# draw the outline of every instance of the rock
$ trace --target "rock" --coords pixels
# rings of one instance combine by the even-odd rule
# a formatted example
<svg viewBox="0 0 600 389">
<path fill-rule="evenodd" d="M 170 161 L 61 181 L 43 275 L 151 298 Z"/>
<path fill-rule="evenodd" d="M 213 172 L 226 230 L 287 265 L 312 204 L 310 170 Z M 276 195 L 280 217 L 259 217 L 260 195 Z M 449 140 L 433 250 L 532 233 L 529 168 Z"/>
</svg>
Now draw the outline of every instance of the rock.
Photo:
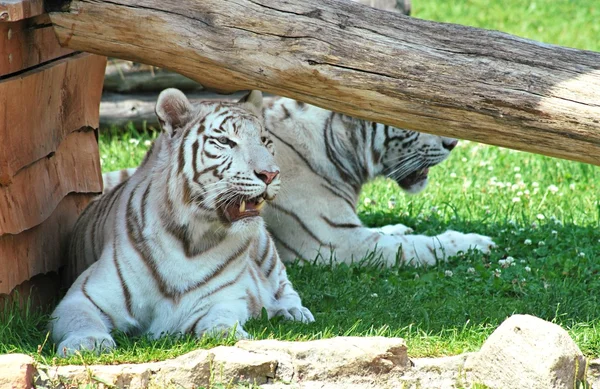
<svg viewBox="0 0 600 389">
<path fill-rule="evenodd" d="M 213 376 L 217 381 L 234 384 L 240 382 L 245 382 L 258 385 L 266 383 L 275 377 L 278 364 L 277 359 L 266 353 L 257 353 L 234 347 L 227 347 L 221 346 L 209 350 L 212 356 Z"/>
<path fill-rule="evenodd" d="M 34 376 L 36 372 L 36 369 L 34 365 L 35 361 L 29 356 L 22 354 L 6 354 L 4 355 L 0 355 L 0 388 L 13 389 L 24 389 L 33 388 Z"/>
<path fill-rule="evenodd" d="M 366 338 L 354 337 L 339 337 L 330 339 L 302 342 L 291 342 L 272 340 L 249 341 L 243 340 L 237 343 L 236 347 L 257 352 L 270 352 L 285 353 L 289 355 L 293 364 L 294 380 L 323 380 L 342 376 L 376 374 L 387 373 L 396 368 L 403 369 L 409 365 L 405 340 L 398 338 L 370 337 Z M 285 379 L 278 372 L 276 379 Z"/>
<path fill-rule="evenodd" d="M 586 364 L 584 356 L 565 330 L 557 325 L 529 315 L 513 315 L 502 323 L 483 345 L 480 351 L 471 355 L 464 364 L 469 382 L 483 384 L 492 389 L 498 388 L 507 389 L 513 388 L 544 389 L 558 388 L 563 389 L 574 388 L 577 380 L 583 380 Z"/>
</svg>

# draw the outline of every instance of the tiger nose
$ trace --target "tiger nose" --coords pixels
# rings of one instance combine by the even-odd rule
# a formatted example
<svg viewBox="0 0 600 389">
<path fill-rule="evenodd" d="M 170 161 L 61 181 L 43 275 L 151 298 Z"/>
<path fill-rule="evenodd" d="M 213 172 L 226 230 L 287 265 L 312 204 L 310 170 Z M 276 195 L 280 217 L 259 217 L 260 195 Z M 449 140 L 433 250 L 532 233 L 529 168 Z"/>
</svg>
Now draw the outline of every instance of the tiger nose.
<svg viewBox="0 0 600 389">
<path fill-rule="evenodd" d="M 271 171 L 263 170 L 259 172 L 255 171 L 256 176 L 266 184 L 269 185 L 276 177 L 279 173 L 278 169 L 275 171 Z"/>
<path fill-rule="evenodd" d="M 458 143 L 458 141 L 456 140 L 452 140 L 447 142 L 445 141 L 442 142 L 444 148 L 450 151 L 454 149 Z"/>
</svg>

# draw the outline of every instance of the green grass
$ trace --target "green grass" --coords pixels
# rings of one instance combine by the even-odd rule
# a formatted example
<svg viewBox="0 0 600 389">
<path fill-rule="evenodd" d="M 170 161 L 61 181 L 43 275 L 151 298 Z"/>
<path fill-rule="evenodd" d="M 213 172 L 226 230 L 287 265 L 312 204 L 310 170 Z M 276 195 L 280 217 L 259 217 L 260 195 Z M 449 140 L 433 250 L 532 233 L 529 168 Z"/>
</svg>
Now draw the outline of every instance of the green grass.
<svg viewBox="0 0 600 389">
<path fill-rule="evenodd" d="M 255 337 L 295 340 L 317 339 L 341 335 L 379 335 L 403 337 L 407 340 L 410 356 L 438 356 L 477 350 L 489 334 L 508 316 L 514 313 L 527 313 L 555 322 L 566 328 L 586 355 L 600 357 L 600 203 L 600 168 L 593 166 L 462 141 L 447 161 L 432 170 L 429 189 L 417 196 L 405 196 L 393 182 L 378 180 L 364 188 L 359 211 L 364 222 L 371 226 L 403 222 L 418 233 L 433 234 L 449 229 L 491 235 L 499 246 L 490 256 L 472 253 L 426 269 L 399 268 L 387 269 L 377 266 L 376 258 L 366 258 L 362 263 L 350 266 L 288 266 L 288 273 L 305 304 L 316 315 L 316 322 L 310 325 L 265 319 L 253 320 L 244 327 Z M 547 42 L 599 51 L 600 5 L 593 1 L 454 1 L 414 0 L 414 16 L 501 30 Z M 234 343 L 231 339 L 164 338 L 157 341 L 117 335 L 118 351 L 99 357 L 85 355 L 53 363 L 115 363 L 165 359 L 199 347 Z M 25 352 L 51 364 L 55 349 L 49 342 L 44 343 L 46 316 L 28 310 L 24 319 L 15 308 L 0 314 L 0 352 Z M 129 128 L 125 132 L 114 130 L 101 134 L 101 159 L 105 171 L 138 165 L 154 135 Z"/>
</svg>

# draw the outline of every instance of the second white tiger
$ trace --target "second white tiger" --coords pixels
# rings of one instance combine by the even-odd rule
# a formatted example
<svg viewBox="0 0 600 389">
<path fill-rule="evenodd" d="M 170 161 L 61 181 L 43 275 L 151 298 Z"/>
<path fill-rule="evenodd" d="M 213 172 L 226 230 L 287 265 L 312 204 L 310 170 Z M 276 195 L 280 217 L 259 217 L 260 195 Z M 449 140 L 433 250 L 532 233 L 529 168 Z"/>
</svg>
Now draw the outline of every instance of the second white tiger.
<svg viewBox="0 0 600 389">
<path fill-rule="evenodd" d="M 413 265 L 429 265 L 472 248 L 487 252 L 495 245 L 490 237 L 472 233 L 466 234 L 451 230 L 436 236 L 412 235 L 409 228 L 403 225 L 390 225 L 379 228 L 364 227 L 355 211 L 362 186 L 379 175 L 393 178 L 407 193 L 418 193 L 427 186 L 429 168 L 445 160 L 458 142 L 454 139 L 401 129 L 340 114 L 287 98 L 275 97 L 265 101 L 263 112 L 266 127 L 274 139 L 277 163 L 281 168 L 283 191 L 265 210 L 264 216 L 282 259 L 289 262 L 297 258 L 311 261 L 318 257 L 326 263 L 331 257 L 337 262 L 350 263 L 375 250 L 388 266 L 400 262 Z M 104 174 L 105 186 L 110 188 L 128 177 L 135 169 Z"/>
</svg>

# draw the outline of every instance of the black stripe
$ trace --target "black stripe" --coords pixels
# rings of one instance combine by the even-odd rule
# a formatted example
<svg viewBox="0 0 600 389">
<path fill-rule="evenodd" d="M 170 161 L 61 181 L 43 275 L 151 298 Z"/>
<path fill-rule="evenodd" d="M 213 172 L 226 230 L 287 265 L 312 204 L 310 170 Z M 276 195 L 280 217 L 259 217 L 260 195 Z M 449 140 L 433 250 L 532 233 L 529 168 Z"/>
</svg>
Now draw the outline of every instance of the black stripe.
<svg viewBox="0 0 600 389">
<path fill-rule="evenodd" d="M 90 275 L 88 275 L 88 276 L 83 283 L 81 287 L 81 289 L 84 295 L 94 306 L 100 313 L 102 315 L 103 315 L 110 321 L 112 328 L 116 328 L 116 325 L 114 319 L 103 310 L 91 297 L 88 293 L 86 289 L 87 283 L 90 277 Z"/>
<path fill-rule="evenodd" d="M 324 244 L 308 227 L 296 214 L 291 211 L 286 209 L 275 203 L 270 203 L 269 205 L 279 211 L 289 216 L 295 220 L 301 227 L 305 232 L 321 245 L 325 245 Z"/>
<path fill-rule="evenodd" d="M 118 258 L 117 254 L 117 250 L 116 239 L 113 239 L 113 259 L 117 272 L 118 277 L 124 294 L 127 310 L 130 317 L 133 317 L 131 294 L 129 289 L 124 279 L 121 268 Z"/>
<path fill-rule="evenodd" d="M 338 223 L 334 222 L 327 217 L 325 215 L 321 214 L 321 218 L 330 226 L 334 228 L 351 229 L 357 228 L 361 228 L 363 226 L 358 224 L 352 223 Z"/>
<path fill-rule="evenodd" d="M 273 239 L 286 249 L 291 252 L 295 255 L 296 259 L 300 259 L 302 261 L 306 262 L 306 259 L 297 251 L 285 242 L 279 237 L 275 235 L 273 235 Z"/>
</svg>

